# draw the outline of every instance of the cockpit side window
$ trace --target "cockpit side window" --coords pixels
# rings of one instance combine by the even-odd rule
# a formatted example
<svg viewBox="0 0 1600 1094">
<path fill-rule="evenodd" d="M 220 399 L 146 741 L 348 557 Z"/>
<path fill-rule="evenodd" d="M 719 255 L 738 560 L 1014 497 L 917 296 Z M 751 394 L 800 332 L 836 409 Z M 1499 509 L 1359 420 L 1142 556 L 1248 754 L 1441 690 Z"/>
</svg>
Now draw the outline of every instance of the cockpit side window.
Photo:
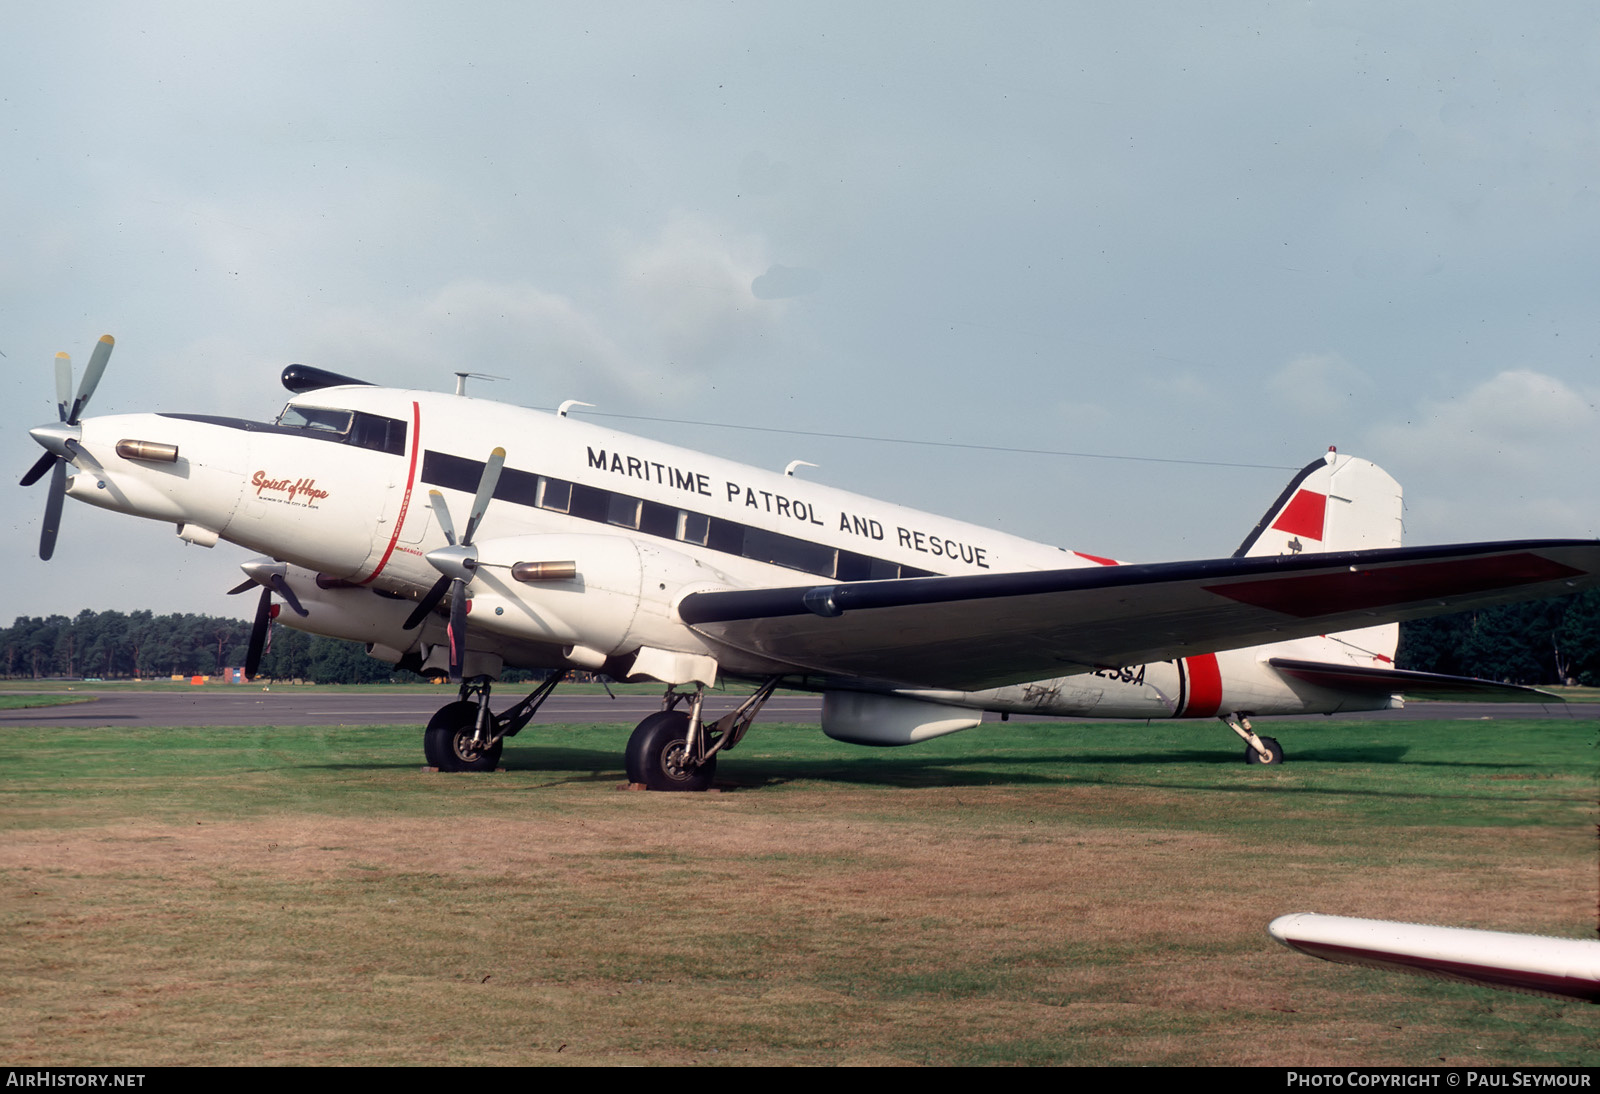
<svg viewBox="0 0 1600 1094">
<path fill-rule="evenodd" d="M 275 423 L 282 428 L 304 430 L 332 440 L 339 440 L 355 446 L 402 456 L 406 449 L 407 422 L 364 412 L 290 404 L 286 406 Z"/>
<path fill-rule="evenodd" d="M 350 443 L 365 448 L 397 455 L 405 454 L 407 423 L 400 420 L 356 411 L 350 434 Z"/>
</svg>

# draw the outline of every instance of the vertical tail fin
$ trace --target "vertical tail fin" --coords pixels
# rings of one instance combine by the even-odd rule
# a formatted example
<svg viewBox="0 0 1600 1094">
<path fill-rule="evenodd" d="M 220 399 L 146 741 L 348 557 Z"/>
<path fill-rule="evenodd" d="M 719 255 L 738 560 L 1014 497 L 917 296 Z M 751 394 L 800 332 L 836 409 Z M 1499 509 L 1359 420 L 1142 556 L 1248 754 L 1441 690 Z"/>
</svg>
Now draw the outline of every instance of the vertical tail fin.
<svg viewBox="0 0 1600 1094">
<path fill-rule="evenodd" d="M 1252 557 L 1309 552 L 1331 552 L 1401 546 L 1403 524 L 1401 487 L 1393 477 L 1369 461 L 1330 451 L 1300 471 L 1237 550 L 1233 557 Z M 1322 648 L 1317 658 L 1363 665 L 1392 665 L 1398 642 L 1398 624 L 1385 624 L 1291 644 L 1308 656 L 1314 646 Z"/>
<path fill-rule="evenodd" d="M 1402 493 L 1398 482 L 1372 462 L 1330 451 L 1300 471 L 1234 554 L 1236 558 L 1308 552 L 1327 552 L 1401 546 L 1402 532 Z"/>
</svg>

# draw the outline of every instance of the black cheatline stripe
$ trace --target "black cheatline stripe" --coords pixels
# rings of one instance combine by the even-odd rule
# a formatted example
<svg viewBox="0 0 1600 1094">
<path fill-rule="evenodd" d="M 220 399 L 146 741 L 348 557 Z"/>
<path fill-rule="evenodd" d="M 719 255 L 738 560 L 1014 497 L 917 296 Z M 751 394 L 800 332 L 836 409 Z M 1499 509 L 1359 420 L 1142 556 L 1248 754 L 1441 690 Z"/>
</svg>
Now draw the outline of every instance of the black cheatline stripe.
<svg viewBox="0 0 1600 1094">
<path fill-rule="evenodd" d="M 898 566 L 901 578 L 940 576 L 933 572 L 798 537 L 794 537 L 687 509 L 680 510 L 692 516 L 704 517 L 709 523 L 707 544 L 687 544 L 754 561 L 761 561 L 828 580 L 840 579 L 779 560 L 744 554 L 746 533 L 755 532 L 758 540 L 781 547 L 790 542 L 800 549 L 811 548 L 835 553 L 835 573 L 842 567 L 847 557 L 869 565 Z M 432 450 L 425 451 L 420 479 L 423 483 L 475 494 L 484 468 L 484 462 Z M 569 485 L 594 495 L 580 513 L 575 497 L 571 511 L 543 510 L 678 544 L 681 540 L 642 529 L 610 524 L 602 513 L 609 507 L 598 503 L 616 497 L 651 505 L 666 505 L 614 491 L 609 491 L 544 475 L 547 483 Z M 494 499 L 537 509 L 538 474 L 506 466 L 494 492 Z M 737 550 L 721 544 L 737 544 Z"/>
</svg>

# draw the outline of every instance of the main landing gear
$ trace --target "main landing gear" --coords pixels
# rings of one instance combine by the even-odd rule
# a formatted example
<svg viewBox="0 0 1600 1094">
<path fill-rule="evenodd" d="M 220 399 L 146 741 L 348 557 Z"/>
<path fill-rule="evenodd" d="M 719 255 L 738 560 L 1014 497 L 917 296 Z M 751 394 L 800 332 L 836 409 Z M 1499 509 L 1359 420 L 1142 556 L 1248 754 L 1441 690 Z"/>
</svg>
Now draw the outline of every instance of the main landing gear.
<svg viewBox="0 0 1600 1094">
<path fill-rule="evenodd" d="M 629 739 L 625 759 L 628 781 L 654 790 L 701 791 L 711 788 L 718 753 L 736 747 L 780 680 L 775 676 L 764 683 L 736 709 L 710 724 L 700 721 L 704 688 L 698 684 L 693 693 L 679 693 L 669 686 L 663 699 L 663 709 L 642 720 Z M 497 769 L 505 738 L 520 732 L 532 719 L 542 703 L 567 676 L 557 672 L 515 706 L 496 716 L 489 707 L 491 679 L 484 675 L 461 681 L 459 699 L 436 710 L 424 733 L 424 751 L 428 764 L 442 772 L 483 772 Z M 689 700 L 688 710 L 676 709 L 683 700 Z"/>
<path fill-rule="evenodd" d="M 679 693 L 669 685 L 663 698 L 664 709 L 642 720 L 629 739 L 625 759 L 628 782 L 661 791 L 703 791 L 711 788 L 718 753 L 735 748 L 780 680 L 773 676 L 737 708 L 710 725 L 701 721 L 704 687 L 698 684 L 693 693 Z M 687 712 L 674 709 L 685 699 L 690 700 Z"/>
<path fill-rule="evenodd" d="M 496 770 L 506 736 L 513 736 L 528 724 L 544 700 L 567 675 L 562 672 L 554 674 L 518 704 L 496 716 L 489 708 L 491 681 L 486 675 L 463 680 L 460 685 L 459 699 L 440 708 L 429 721 L 424 733 L 424 753 L 428 764 L 442 772 L 479 772 Z"/>
<path fill-rule="evenodd" d="M 1246 742 L 1245 760 L 1246 764 L 1259 764 L 1278 765 L 1283 763 L 1285 758 L 1283 749 L 1275 738 L 1258 736 L 1253 730 L 1247 717 L 1238 711 L 1227 715 L 1219 715 L 1218 718 Z"/>
</svg>

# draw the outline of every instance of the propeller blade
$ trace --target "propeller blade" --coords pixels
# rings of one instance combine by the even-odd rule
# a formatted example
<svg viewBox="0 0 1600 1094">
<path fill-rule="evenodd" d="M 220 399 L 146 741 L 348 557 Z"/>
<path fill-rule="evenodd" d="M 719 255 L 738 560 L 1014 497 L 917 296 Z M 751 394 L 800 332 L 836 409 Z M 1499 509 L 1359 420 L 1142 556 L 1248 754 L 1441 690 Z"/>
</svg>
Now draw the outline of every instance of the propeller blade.
<svg viewBox="0 0 1600 1094">
<path fill-rule="evenodd" d="M 440 601 L 449 587 L 451 580 L 450 576 L 444 575 L 436 582 L 425 595 L 403 625 L 403 629 L 410 630 L 415 629 L 434 609 Z"/>
<path fill-rule="evenodd" d="M 249 642 L 245 667 L 245 678 L 252 680 L 256 677 L 259 667 L 271 618 L 271 603 L 272 589 L 263 586 L 261 592 Z M 247 587 L 254 582 L 246 582 Z M 234 591 L 242 591 L 243 587 Z"/>
<path fill-rule="evenodd" d="M 59 420 L 64 422 L 68 420 L 69 408 L 72 402 L 72 372 L 70 356 L 64 352 L 57 352 L 55 359 L 55 378 Z"/>
<path fill-rule="evenodd" d="M 495 447 L 486 463 L 461 543 L 471 545 L 475 532 L 485 513 L 487 506 L 492 499 L 505 462 L 506 452 L 503 447 Z"/>
<path fill-rule="evenodd" d="M 281 573 L 271 573 L 270 580 L 271 591 L 277 592 L 281 598 L 285 600 L 289 607 L 302 617 L 309 617 L 309 611 L 304 608 L 286 581 Z"/>
<path fill-rule="evenodd" d="M 92 397 L 105 371 L 114 343 L 114 338 L 110 334 L 101 336 L 94 350 L 80 385 L 77 398 L 74 402 L 70 416 L 66 420 L 74 425 Z"/>
<path fill-rule="evenodd" d="M 454 579 L 451 590 L 452 598 L 448 636 L 450 643 L 450 677 L 453 682 L 460 682 L 464 657 L 468 607 L 468 600 L 465 593 L 467 583 L 458 579 Z"/>
<path fill-rule="evenodd" d="M 446 503 L 441 492 L 434 490 L 429 490 L 429 501 L 441 530 L 450 546 L 454 546 L 457 542 L 455 535 L 454 526 Z"/>
<path fill-rule="evenodd" d="M 40 458 L 29 470 L 20 481 L 20 485 L 25 487 L 33 485 L 51 468 L 51 464 L 59 459 L 54 453 L 46 452 Z"/>
<path fill-rule="evenodd" d="M 47 498 L 44 523 L 41 533 L 39 553 L 41 560 L 48 560 L 52 557 L 58 534 L 66 485 L 66 465 L 64 461 L 56 460 Z"/>
<path fill-rule="evenodd" d="M 248 578 L 237 586 L 227 591 L 227 595 L 237 595 L 257 586 L 257 582 L 252 578 Z"/>
</svg>

